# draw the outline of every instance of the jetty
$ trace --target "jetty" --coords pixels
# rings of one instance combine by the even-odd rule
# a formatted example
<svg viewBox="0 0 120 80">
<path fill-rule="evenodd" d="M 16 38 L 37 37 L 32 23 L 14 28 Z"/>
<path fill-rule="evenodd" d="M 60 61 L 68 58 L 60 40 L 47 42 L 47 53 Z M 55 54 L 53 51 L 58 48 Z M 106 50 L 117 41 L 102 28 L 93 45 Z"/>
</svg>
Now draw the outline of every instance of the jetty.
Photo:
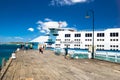
<svg viewBox="0 0 120 80">
<path fill-rule="evenodd" d="M 120 80 L 120 64 L 116 63 L 115 63 L 104 61 L 93 59 L 64 59 L 64 56 L 62 55 L 55 55 L 53 51 L 48 50 L 44 50 L 44 53 L 42 54 L 37 51 L 39 50 L 29 50 L 23 51 L 25 50 L 21 50 L 17 52 L 16 53 L 16 59 L 10 59 L 4 69 L 6 70 L 1 70 L 0 77 L 1 80 Z"/>
</svg>

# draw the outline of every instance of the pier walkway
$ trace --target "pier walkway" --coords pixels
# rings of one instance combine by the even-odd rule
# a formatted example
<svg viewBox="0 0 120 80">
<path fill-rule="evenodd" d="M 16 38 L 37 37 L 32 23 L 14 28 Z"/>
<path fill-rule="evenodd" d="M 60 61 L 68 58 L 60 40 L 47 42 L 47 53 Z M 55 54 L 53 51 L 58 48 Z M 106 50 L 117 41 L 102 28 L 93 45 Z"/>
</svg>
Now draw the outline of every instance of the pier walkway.
<svg viewBox="0 0 120 80">
<path fill-rule="evenodd" d="M 81 59 L 76 60 L 72 59 L 64 59 L 64 57 L 62 55 L 58 56 L 53 53 L 52 51 L 46 50 L 45 49 L 44 54 L 40 54 L 37 50 L 30 50 L 23 52 L 25 51 L 20 50 L 20 51 L 16 53 L 16 57 L 18 57 L 14 60 L 12 60 L 12 61 L 8 68 L 6 72 L 3 76 L 1 80 L 120 80 L 120 64 L 113 63 L 104 61 L 97 60 Z"/>
</svg>

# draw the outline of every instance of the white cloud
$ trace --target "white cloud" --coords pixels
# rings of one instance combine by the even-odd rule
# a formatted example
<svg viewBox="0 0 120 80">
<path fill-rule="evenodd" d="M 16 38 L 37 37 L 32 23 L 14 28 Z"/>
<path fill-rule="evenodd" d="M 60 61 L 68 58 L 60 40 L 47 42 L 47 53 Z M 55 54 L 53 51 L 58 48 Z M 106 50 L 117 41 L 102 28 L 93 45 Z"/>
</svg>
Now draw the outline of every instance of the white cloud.
<svg viewBox="0 0 120 80">
<path fill-rule="evenodd" d="M 51 19 L 47 18 L 45 18 L 45 21 L 53 21 Z"/>
<path fill-rule="evenodd" d="M 87 2 L 87 0 L 71 0 L 73 4 L 74 3 L 78 3 Z"/>
<path fill-rule="evenodd" d="M 95 0 L 51 0 L 50 6 L 51 5 L 63 6 L 66 5 L 72 5 L 78 3 L 84 3 L 93 1 Z"/>
<path fill-rule="evenodd" d="M 45 30 L 42 30 L 39 32 L 44 33 L 45 33 Z"/>
<path fill-rule="evenodd" d="M 44 33 L 48 33 L 49 32 L 49 28 L 58 28 L 67 27 L 67 25 L 68 25 L 66 21 L 52 21 L 50 18 L 48 22 L 48 20 L 43 22 L 42 21 L 38 21 L 37 23 L 38 25 L 37 29 L 41 31 L 40 32 Z"/>
<path fill-rule="evenodd" d="M 28 28 L 29 31 L 33 32 L 34 30 L 34 28 Z"/>
<path fill-rule="evenodd" d="M 19 37 L 14 37 L 14 39 L 23 40 L 25 38 Z"/>
<path fill-rule="evenodd" d="M 43 22 L 39 20 L 37 23 L 38 24 L 42 24 Z"/>
<path fill-rule="evenodd" d="M 66 21 L 60 21 L 59 23 L 60 27 L 66 27 L 68 25 Z"/>
</svg>

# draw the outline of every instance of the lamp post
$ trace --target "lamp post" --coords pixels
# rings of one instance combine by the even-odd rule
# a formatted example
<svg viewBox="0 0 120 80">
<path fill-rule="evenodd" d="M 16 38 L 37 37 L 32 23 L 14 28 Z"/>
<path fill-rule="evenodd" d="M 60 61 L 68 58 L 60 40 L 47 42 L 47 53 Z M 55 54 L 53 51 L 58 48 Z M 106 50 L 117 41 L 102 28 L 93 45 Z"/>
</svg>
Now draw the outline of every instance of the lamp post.
<svg viewBox="0 0 120 80">
<path fill-rule="evenodd" d="M 86 18 L 90 18 L 89 12 L 91 12 L 92 16 L 92 59 L 94 59 L 94 11 L 91 9 L 87 12 L 86 17 Z"/>
</svg>

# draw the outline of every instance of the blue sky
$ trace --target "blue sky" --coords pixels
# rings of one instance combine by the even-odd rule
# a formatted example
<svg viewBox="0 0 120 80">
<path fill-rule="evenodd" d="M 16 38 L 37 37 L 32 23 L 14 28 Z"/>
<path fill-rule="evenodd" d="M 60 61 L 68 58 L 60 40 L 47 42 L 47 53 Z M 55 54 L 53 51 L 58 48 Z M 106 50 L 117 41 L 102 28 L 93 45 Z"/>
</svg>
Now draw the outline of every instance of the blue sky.
<svg viewBox="0 0 120 80">
<path fill-rule="evenodd" d="M 120 1 L 118 0 L 0 0 L 0 42 L 4 42 L 19 41 L 29 41 L 39 36 L 44 35 L 48 32 L 48 28 L 51 27 L 57 27 L 60 25 L 57 23 L 61 23 L 60 27 L 63 27 L 74 28 L 78 30 L 90 30 L 92 29 L 92 15 L 89 11 L 89 14 L 91 17 L 88 19 L 85 18 L 86 13 L 89 9 L 93 9 L 95 14 L 95 29 L 98 30 L 103 30 L 109 28 L 120 28 L 120 5 Z"/>
</svg>

